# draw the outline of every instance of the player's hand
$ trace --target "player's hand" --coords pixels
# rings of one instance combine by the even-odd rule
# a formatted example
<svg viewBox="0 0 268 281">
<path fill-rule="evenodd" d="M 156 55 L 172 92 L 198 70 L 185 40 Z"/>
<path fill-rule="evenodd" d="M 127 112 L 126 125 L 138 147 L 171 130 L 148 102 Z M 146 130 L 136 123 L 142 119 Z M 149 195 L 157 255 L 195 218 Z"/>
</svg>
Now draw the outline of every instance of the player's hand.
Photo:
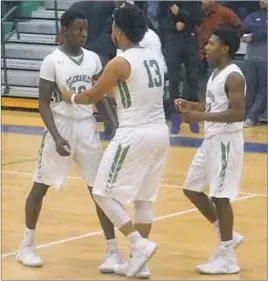
<svg viewBox="0 0 268 281">
<path fill-rule="evenodd" d="M 205 113 L 196 111 L 192 111 L 188 110 L 190 111 L 186 111 L 182 114 L 183 116 L 183 118 L 184 122 L 189 123 L 204 121 L 204 114 Z"/>
<path fill-rule="evenodd" d="M 179 21 L 179 22 L 176 23 L 176 28 L 178 31 L 182 31 L 184 29 L 185 25 L 184 23 Z"/>
<path fill-rule="evenodd" d="M 175 108 L 179 110 L 179 112 L 183 113 L 183 112 L 191 110 L 192 108 L 191 102 L 188 101 L 184 99 L 179 98 L 179 99 L 174 100 Z"/>
<path fill-rule="evenodd" d="M 67 88 L 64 88 L 62 93 L 63 95 L 63 100 L 67 103 L 71 103 L 71 98 L 73 94 L 77 94 L 72 90 L 68 90 Z"/>
<path fill-rule="evenodd" d="M 55 140 L 56 150 L 59 155 L 64 157 L 65 156 L 70 156 L 71 152 L 71 148 L 69 143 L 68 142 L 68 141 L 61 137 L 59 137 L 59 138 Z"/>
<path fill-rule="evenodd" d="M 179 8 L 176 4 L 173 4 L 170 8 L 170 9 L 173 15 L 174 13 L 175 17 L 177 14 L 178 16 Z"/>
</svg>

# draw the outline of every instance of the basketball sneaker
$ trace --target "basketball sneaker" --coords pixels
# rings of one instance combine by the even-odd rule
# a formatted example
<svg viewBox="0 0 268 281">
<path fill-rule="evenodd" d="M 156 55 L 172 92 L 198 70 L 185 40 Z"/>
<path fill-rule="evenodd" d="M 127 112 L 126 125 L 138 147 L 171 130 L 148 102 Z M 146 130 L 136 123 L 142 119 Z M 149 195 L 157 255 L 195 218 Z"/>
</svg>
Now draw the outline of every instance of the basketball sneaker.
<svg viewBox="0 0 268 281">
<path fill-rule="evenodd" d="M 244 237 L 240 234 L 237 232 L 233 231 L 233 248 L 235 249 L 239 247 L 243 242 L 244 241 Z M 216 259 L 219 254 L 221 249 L 219 244 L 215 254 L 209 259 L 209 262 L 215 259 Z"/>
<path fill-rule="evenodd" d="M 106 255 L 105 260 L 100 266 L 99 268 L 100 272 L 104 274 L 108 274 L 113 273 L 113 270 L 114 266 L 122 263 L 121 257 L 120 253 L 117 248 L 113 249 L 109 249 L 108 247 Z"/>
<path fill-rule="evenodd" d="M 219 249 L 217 257 L 206 264 L 198 265 L 196 267 L 197 272 L 198 272 L 202 274 L 214 275 L 221 274 L 234 274 L 239 273 L 240 269 L 239 264 L 238 266 L 233 246 L 227 247 L 220 246 Z"/>
<path fill-rule="evenodd" d="M 43 264 L 42 259 L 37 255 L 36 250 L 34 245 L 31 245 L 27 246 L 22 246 L 18 253 L 16 257 L 18 261 L 22 264 L 26 266 L 33 267 L 41 267 Z"/>
<path fill-rule="evenodd" d="M 131 252 L 131 256 L 127 262 L 127 266 L 126 275 L 128 277 L 136 277 L 145 266 L 149 259 L 154 255 L 158 248 L 157 244 L 147 239 L 143 238 L 134 243 L 136 244 L 130 244 Z"/>
</svg>

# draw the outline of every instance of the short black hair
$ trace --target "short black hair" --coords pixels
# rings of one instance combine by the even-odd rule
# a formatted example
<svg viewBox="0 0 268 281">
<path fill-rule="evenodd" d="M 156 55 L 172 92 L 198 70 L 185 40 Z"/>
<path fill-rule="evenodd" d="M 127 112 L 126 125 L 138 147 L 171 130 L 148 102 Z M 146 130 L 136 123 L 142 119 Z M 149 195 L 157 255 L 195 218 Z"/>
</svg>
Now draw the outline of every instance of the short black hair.
<svg viewBox="0 0 268 281">
<path fill-rule="evenodd" d="M 124 33 L 129 40 L 134 43 L 139 43 L 143 38 L 147 30 L 147 26 L 145 17 L 143 11 L 138 8 L 137 6 L 133 5 L 124 5 L 114 10 L 114 19 L 115 23 Z"/>
<path fill-rule="evenodd" d="M 239 49 L 240 47 L 240 36 L 237 30 L 236 30 L 232 28 L 224 27 L 216 30 L 213 34 L 219 38 L 223 45 L 227 45 L 229 48 L 229 54 L 231 57 L 235 57 L 234 56 Z"/>
<path fill-rule="evenodd" d="M 74 20 L 79 19 L 87 19 L 85 15 L 77 10 L 71 8 L 66 11 L 65 11 L 61 17 L 60 21 L 61 25 L 61 27 L 65 26 L 66 27 L 70 26 L 73 22 Z"/>
</svg>

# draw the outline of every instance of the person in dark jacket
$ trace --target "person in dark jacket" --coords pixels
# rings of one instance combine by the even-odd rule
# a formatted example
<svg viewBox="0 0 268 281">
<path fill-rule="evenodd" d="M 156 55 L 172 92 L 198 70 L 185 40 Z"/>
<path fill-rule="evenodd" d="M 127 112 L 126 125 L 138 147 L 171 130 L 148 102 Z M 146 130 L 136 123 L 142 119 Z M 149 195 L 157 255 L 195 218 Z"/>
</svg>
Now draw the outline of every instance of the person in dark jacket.
<svg viewBox="0 0 268 281">
<path fill-rule="evenodd" d="M 244 72 L 247 83 L 246 110 L 247 117 L 244 126 L 247 127 L 251 127 L 257 124 L 259 118 L 264 112 L 267 107 L 267 8 L 268 4 L 267 0 L 260 0 L 260 10 L 257 12 L 253 12 L 246 17 L 243 23 L 243 32 L 245 33 L 241 40 L 248 44 L 244 63 Z"/>
<path fill-rule="evenodd" d="M 171 133 L 179 133 L 181 121 L 179 113 L 176 112 L 173 106 L 174 100 L 180 96 L 189 101 L 198 101 L 198 68 L 199 64 L 198 53 L 198 48 L 196 32 L 196 26 L 200 24 L 203 16 L 202 6 L 200 1 L 180 1 L 178 2 L 160 1 L 158 8 L 159 33 L 162 41 L 163 48 L 168 71 L 170 102 L 172 113 L 172 124 Z M 188 91 L 179 92 L 179 88 L 181 75 L 181 64 L 184 64 L 186 71 L 186 78 Z M 199 132 L 199 128 L 198 124 L 191 124 L 191 130 L 194 132 Z"/>
</svg>

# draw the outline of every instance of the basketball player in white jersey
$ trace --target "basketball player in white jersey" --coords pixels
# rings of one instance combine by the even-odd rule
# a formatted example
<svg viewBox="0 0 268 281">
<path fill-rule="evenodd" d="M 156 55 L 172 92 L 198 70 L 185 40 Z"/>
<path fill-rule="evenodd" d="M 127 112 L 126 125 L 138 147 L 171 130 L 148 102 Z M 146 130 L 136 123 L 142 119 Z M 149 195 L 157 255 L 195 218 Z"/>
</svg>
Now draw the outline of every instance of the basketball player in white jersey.
<svg viewBox="0 0 268 281">
<path fill-rule="evenodd" d="M 147 239 L 152 225 L 153 217 L 152 202 L 156 200 L 159 184 L 162 176 L 169 145 L 169 133 L 166 123 L 163 105 L 164 68 L 161 58 L 148 50 L 138 46 L 147 29 L 143 12 L 133 5 L 126 5 L 115 10 L 112 32 L 113 42 L 124 52 L 113 59 L 108 63 L 99 79 L 93 87 L 79 95 L 69 90 L 64 90 L 64 100 L 69 103 L 77 104 L 91 104 L 99 100 L 107 93 L 112 91 L 116 100 L 119 126 L 114 137 L 110 143 L 103 156 L 93 188 L 93 195 L 95 200 L 113 223 L 128 239 L 130 245 L 131 257 L 125 264 L 114 266 L 114 273 L 128 276 L 142 278 L 149 277 L 150 273 L 146 265 L 147 262 L 157 249 L 157 245 Z M 135 213 L 135 220 L 133 224 L 129 215 L 123 205 L 134 203 Z"/>
<path fill-rule="evenodd" d="M 93 115 L 93 109 L 91 105 L 68 105 L 63 100 L 62 89 L 66 86 L 74 90 L 77 94 L 81 94 L 85 90 L 92 87 L 92 81 L 102 71 L 102 67 L 100 59 L 98 55 L 81 47 L 86 40 L 88 24 L 86 19 L 81 15 L 70 9 L 63 14 L 61 21 L 61 45 L 43 60 L 40 71 L 39 92 L 39 108 L 41 116 L 46 127 L 44 133 L 39 154 L 34 181 L 32 189 L 27 198 L 25 211 L 26 215 L 26 226 L 25 237 L 19 252 L 17 258 L 22 264 L 33 267 L 42 266 L 42 259 L 35 253 L 34 238 L 36 226 L 41 209 L 43 199 L 50 185 L 57 189 L 62 186 L 67 176 L 72 160 L 74 160 L 78 167 L 83 178 L 91 191 L 102 156 L 101 146 L 97 129 L 96 121 Z M 106 237 L 114 236 L 114 228 L 112 224 L 99 207 L 96 205 L 98 216 L 105 233 Z"/>
<path fill-rule="evenodd" d="M 165 74 L 167 71 L 167 69 L 163 53 L 162 52 L 162 46 L 161 41 L 159 37 L 156 32 L 148 27 L 143 38 L 142 39 L 139 43 L 139 45 L 145 48 L 147 48 L 151 51 L 156 53 L 157 55 L 161 57 L 165 66 Z M 134 1 L 126 1 L 126 3 L 123 3 L 122 6 L 125 5 L 134 5 Z M 123 52 L 121 49 L 117 49 L 117 55 L 118 55 Z"/>
<path fill-rule="evenodd" d="M 207 264 L 197 266 L 197 271 L 206 274 L 231 274 L 240 272 L 240 268 L 237 262 L 234 249 L 243 241 L 243 236 L 233 231 L 233 213 L 230 200 L 235 199 L 238 195 L 243 165 L 244 144 L 243 133 L 243 122 L 245 115 L 245 101 L 246 85 L 244 77 L 239 67 L 233 63 L 232 58 L 238 50 L 240 45 L 240 39 L 235 30 L 229 29 L 218 29 L 211 37 L 206 47 L 207 59 L 216 64 L 216 68 L 209 79 L 207 85 L 206 100 L 206 104 L 189 102 L 184 100 L 180 100 L 175 101 L 186 122 L 194 122 L 205 121 L 205 137 L 201 146 L 198 150 L 194 158 L 186 179 L 184 187 L 184 193 L 199 210 L 214 226 L 219 234 L 221 240 L 218 248 L 216 254 Z M 209 187 L 209 197 L 203 192 L 207 184 Z"/>
</svg>

